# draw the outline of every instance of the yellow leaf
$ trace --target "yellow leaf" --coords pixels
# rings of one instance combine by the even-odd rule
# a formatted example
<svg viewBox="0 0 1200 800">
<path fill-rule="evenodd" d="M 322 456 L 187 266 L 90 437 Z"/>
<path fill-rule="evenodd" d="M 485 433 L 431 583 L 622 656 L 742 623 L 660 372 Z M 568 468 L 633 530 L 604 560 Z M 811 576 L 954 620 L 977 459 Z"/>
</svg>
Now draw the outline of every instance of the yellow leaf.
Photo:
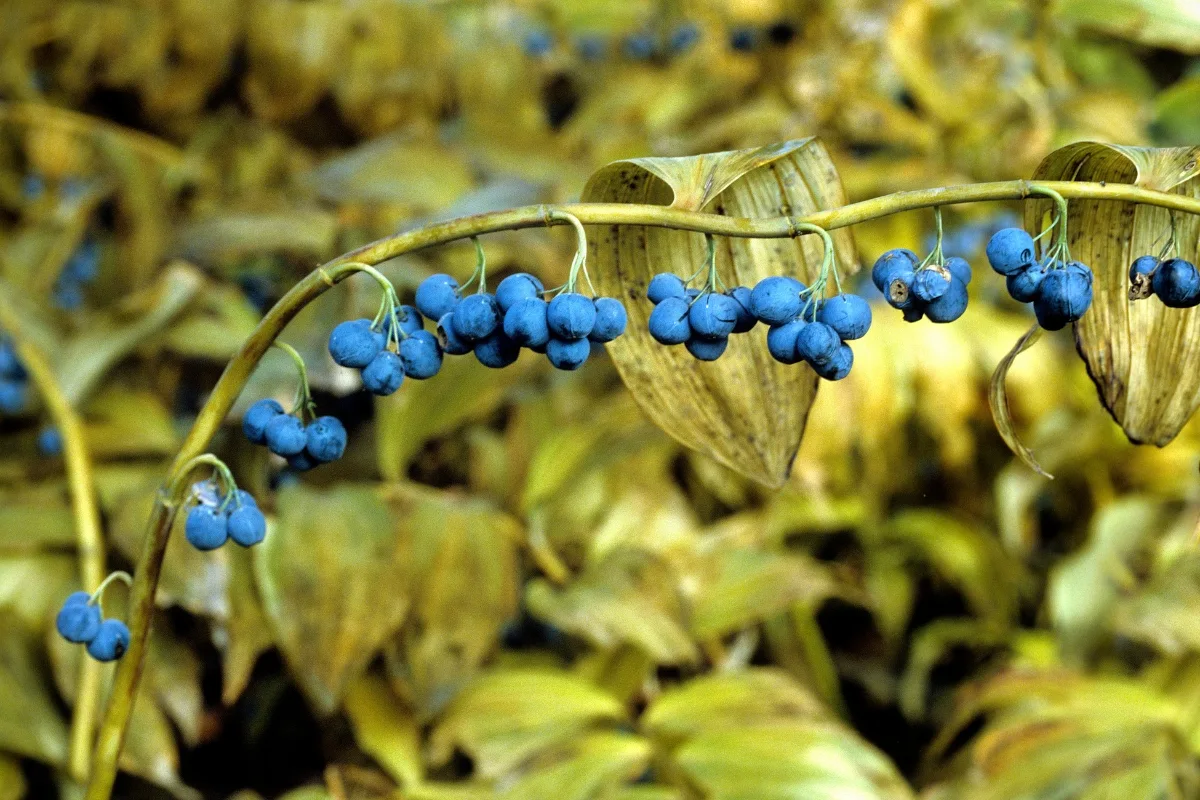
<svg viewBox="0 0 1200 800">
<path fill-rule="evenodd" d="M 700 363 L 680 348 L 662 347 L 648 335 L 647 322 L 651 307 L 645 296 L 647 283 L 658 271 L 690 276 L 705 262 L 705 239 L 698 234 L 632 225 L 590 230 L 589 245 L 598 292 L 625 300 L 630 319 L 627 334 L 607 347 L 625 383 L 650 418 L 678 441 L 765 485 L 779 487 L 788 476 L 817 386 L 817 376 L 806 366 L 784 366 L 773 360 L 765 348 L 765 327 L 731 339 L 727 352 L 718 362 Z M 811 138 L 755 149 L 681 158 L 653 158 L 614 162 L 592 176 L 582 195 L 585 201 L 659 204 L 687 210 L 708 210 L 731 216 L 764 217 L 783 213 L 797 215 L 846 203 L 839 177 L 822 144 Z M 794 240 L 728 239 L 718 241 L 717 264 L 727 284 L 752 286 L 768 275 L 792 275 L 810 284 L 816 278 L 823 250 L 820 238 L 809 236 Z M 857 270 L 852 235 L 845 229 L 834 233 L 837 266 L 845 277 Z"/>
<path fill-rule="evenodd" d="M 1155 297 L 1131 302 L 1128 296 L 1128 267 L 1137 256 L 1157 253 L 1171 227 L 1171 211 L 1123 202 L 1075 200 L 1070 205 L 1068 232 L 1072 257 L 1090 266 L 1095 274 L 1093 305 L 1074 327 L 1077 347 L 1106 407 L 1132 442 L 1165 445 L 1173 439 L 1200 404 L 1200 309 L 1168 309 Z M 1034 173 L 1033 180 L 1070 180 L 1124 183 L 1196 197 L 1200 196 L 1200 148 L 1147 149 L 1083 142 L 1059 149 L 1045 158 Z M 1195 263 L 1200 255 L 1200 216 L 1175 213 L 1179 256 Z M 1026 203 L 1026 229 L 1040 228 L 1050 200 Z"/>
<path fill-rule="evenodd" d="M 421 756 L 420 727 L 414 715 L 402 705 L 384 680 L 369 674 L 363 674 L 348 685 L 345 700 L 345 709 L 360 747 L 380 764 L 392 778 L 405 787 L 413 786 L 421 782 L 423 775 Z"/>
</svg>

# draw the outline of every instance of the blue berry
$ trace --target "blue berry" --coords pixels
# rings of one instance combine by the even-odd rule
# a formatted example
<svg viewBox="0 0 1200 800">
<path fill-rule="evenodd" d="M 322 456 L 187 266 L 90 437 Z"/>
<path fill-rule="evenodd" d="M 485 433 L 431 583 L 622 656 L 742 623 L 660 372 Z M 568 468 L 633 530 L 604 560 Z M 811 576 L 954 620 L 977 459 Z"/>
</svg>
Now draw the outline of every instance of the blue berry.
<svg viewBox="0 0 1200 800">
<path fill-rule="evenodd" d="M 531 297 L 516 301 L 504 315 L 503 328 L 504 334 L 519 346 L 530 347 L 544 346 L 550 340 L 550 334 L 547 318 L 548 303 L 539 297 Z"/>
<path fill-rule="evenodd" d="M 730 31 L 729 38 L 730 47 L 737 52 L 750 52 L 756 49 L 759 43 L 759 36 L 757 31 L 753 28 L 749 26 L 738 26 Z"/>
<path fill-rule="evenodd" d="M 27 384 L 23 381 L 8 379 L 0 379 L 0 413 L 13 414 L 20 412 L 26 406 L 27 396 Z"/>
<path fill-rule="evenodd" d="M 265 444 L 271 452 L 284 457 L 290 456 L 300 452 L 306 447 L 307 440 L 303 425 L 298 418 L 286 414 L 274 416 L 265 426 L 264 433 Z"/>
<path fill-rule="evenodd" d="M 93 640 L 100 630 L 102 619 L 101 611 L 98 605 L 90 603 L 90 593 L 80 591 L 69 595 L 56 617 L 56 627 L 59 634 L 70 643 L 85 644 Z"/>
<path fill-rule="evenodd" d="M 993 269 L 1000 274 L 1007 276 L 1023 270 L 1036 263 L 1035 242 L 1027 232 L 1020 228 L 1010 227 L 999 231 L 990 238 L 986 250 L 986 255 Z"/>
<path fill-rule="evenodd" d="M 459 284 L 452 276 L 444 274 L 434 274 L 427 278 L 419 284 L 415 296 L 415 304 L 421 314 L 430 319 L 440 320 L 448 313 L 452 312 L 459 301 Z"/>
<path fill-rule="evenodd" d="M 1165 261 L 1159 266 L 1152 279 L 1153 290 L 1165 306 L 1175 308 L 1188 308 L 1200 304 L 1200 273 L 1194 265 L 1183 259 L 1173 258 Z"/>
<path fill-rule="evenodd" d="M 969 263 L 964 259 L 960 257 L 951 257 L 946 259 L 943 265 L 950 273 L 952 277 L 956 278 L 965 285 L 969 285 L 973 276 L 973 272 Z"/>
<path fill-rule="evenodd" d="M 872 280 L 877 289 L 886 296 L 890 283 L 903 271 L 912 272 L 920 262 L 915 253 L 907 249 L 892 249 L 882 254 L 876 261 L 872 269 Z"/>
<path fill-rule="evenodd" d="M 9 341 L 0 339 L 0 379 L 25 380 L 26 372 L 17 355 L 15 350 Z"/>
<path fill-rule="evenodd" d="M 597 61 L 603 59 L 607 49 L 607 45 L 603 36 L 596 34 L 588 34 L 580 37 L 576 43 L 577 52 L 582 59 L 586 61 Z"/>
<path fill-rule="evenodd" d="M 795 364 L 802 360 L 797 350 L 797 339 L 800 332 L 808 323 L 801 319 L 797 319 L 779 326 L 771 326 L 767 335 L 767 345 L 770 355 L 776 360 L 784 364 Z"/>
<path fill-rule="evenodd" d="M 930 267 L 917 272 L 912 285 L 912 292 L 921 302 L 928 303 L 941 297 L 949 288 L 951 278 L 936 268 Z"/>
<path fill-rule="evenodd" d="M 673 273 L 659 273 L 652 278 L 647 288 L 647 298 L 656 305 L 669 297 L 685 297 L 687 288 L 683 280 Z"/>
<path fill-rule="evenodd" d="M 362 372 L 361 377 L 364 387 L 370 392 L 379 396 L 389 396 L 399 389 L 405 376 L 402 363 L 398 355 L 387 349 L 378 354 Z M 268 426 L 268 437 L 271 432 Z"/>
<path fill-rule="evenodd" d="M 532 30 L 525 36 L 523 48 L 526 55 L 536 58 L 543 57 L 550 53 L 553 48 L 554 41 L 550 33 L 544 30 Z"/>
<path fill-rule="evenodd" d="M 438 322 L 436 334 L 444 353 L 450 355 L 464 355 L 472 351 L 471 344 L 462 339 L 453 330 L 453 312 L 443 316 Z"/>
<path fill-rule="evenodd" d="M 826 380 L 835 381 L 843 379 L 850 373 L 853 363 L 853 353 L 849 345 L 841 344 L 827 362 L 819 365 L 814 365 L 814 369 L 820 377 Z"/>
<path fill-rule="evenodd" d="M 131 639 L 130 631 L 123 621 L 113 619 L 103 620 L 97 635 L 87 644 L 87 651 L 91 657 L 98 661 L 109 662 L 119 659 L 128 649 Z"/>
<path fill-rule="evenodd" d="M 684 22 L 677 25 L 670 33 L 668 43 L 670 51 L 675 54 L 681 54 L 692 48 L 700 39 L 700 29 L 694 22 Z"/>
<path fill-rule="evenodd" d="M 544 284 L 535 276 L 528 273 L 517 273 L 503 279 L 498 286 L 495 293 L 496 301 L 502 315 L 506 314 L 511 307 L 519 301 L 526 299 L 539 299 L 544 291 Z"/>
<path fill-rule="evenodd" d="M 546 356 L 553 366 L 561 370 L 575 370 L 582 366 L 587 360 L 591 351 L 591 343 L 586 339 L 565 340 L 557 338 L 551 338 L 546 346 Z"/>
<path fill-rule="evenodd" d="M 1129 278 L 1131 283 L 1135 283 L 1140 275 L 1149 284 L 1150 278 L 1159 265 L 1159 259 L 1151 255 L 1143 255 L 1134 260 L 1131 265 L 1129 271 Z"/>
<path fill-rule="evenodd" d="M 474 353 L 477 360 L 486 367 L 497 369 L 507 367 L 516 361 L 519 356 L 520 346 L 500 331 L 498 331 L 487 338 L 477 342 L 474 347 Z"/>
<path fill-rule="evenodd" d="M 197 505 L 192 507 L 188 513 L 185 524 L 185 536 L 188 542 L 198 550 L 205 551 L 215 550 L 223 545 L 228 537 L 227 523 L 229 518 L 225 513 L 216 508 L 205 505 Z"/>
<path fill-rule="evenodd" d="M 455 308 L 451 321 L 454 332 L 461 340 L 473 343 L 491 336 L 497 329 L 500 323 L 499 309 L 493 295 L 485 293 L 477 293 L 461 300 Z"/>
<path fill-rule="evenodd" d="M 1005 278 L 1008 291 L 1014 300 L 1024 303 L 1032 302 L 1037 296 L 1041 282 L 1045 274 L 1040 264 L 1036 264 L 1026 269 L 1009 275 Z"/>
<path fill-rule="evenodd" d="M 732 332 L 738 319 L 737 304 L 732 298 L 724 294 L 708 293 L 693 302 L 689 311 L 689 322 L 693 337 L 707 339 L 726 339 Z"/>
<path fill-rule="evenodd" d="M 263 541 L 266 533 L 266 521 L 264 516 L 258 508 L 253 506 L 243 505 L 242 507 L 234 510 L 228 515 L 227 526 L 228 537 L 242 547 L 250 547 Z"/>
<path fill-rule="evenodd" d="M 966 285 L 957 279 L 952 279 L 946 293 L 936 300 L 924 306 L 923 311 L 933 323 L 947 323 L 955 320 L 962 316 L 967 307 L 969 298 Z M 904 317 L 908 320 L 908 311 Z"/>
<path fill-rule="evenodd" d="M 883 292 L 886 302 L 894 308 L 905 310 L 918 306 L 920 302 L 913 292 L 913 287 L 917 274 L 913 269 L 902 267 L 894 270 L 891 274 L 891 281 L 886 286 Z"/>
<path fill-rule="evenodd" d="M 627 325 L 627 314 L 624 306 L 619 300 L 609 297 L 598 297 L 594 302 L 596 313 L 595 323 L 588 337 L 592 342 L 603 344 L 614 340 L 624 333 Z"/>
<path fill-rule="evenodd" d="M 60 431 L 55 427 L 51 425 L 47 425 L 40 430 L 37 441 L 38 450 L 45 456 L 50 457 L 56 457 L 62 454 L 63 448 L 63 440 Z"/>
<path fill-rule="evenodd" d="M 415 333 L 424 329 L 424 318 L 417 309 L 410 305 L 400 305 L 393 315 L 385 318 L 383 329 L 385 336 L 390 334 L 394 320 L 398 325 L 401 338 Z M 386 337 L 383 342 L 386 346 Z"/>
<path fill-rule="evenodd" d="M 658 343 L 666 345 L 675 345 L 685 343 L 691 339 L 691 328 L 688 320 L 689 306 L 686 299 L 677 297 L 669 297 L 660 302 L 651 313 L 648 322 L 649 333 Z"/>
<path fill-rule="evenodd" d="M 436 375 L 442 366 L 443 356 L 438 341 L 434 335 L 423 330 L 411 334 L 400 342 L 398 354 L 404 371 L 407 376 L 416 379 L 427 379 Z"/>
<path fill-rule="evenodd" d="M 690 338 L 684 344 L 689 353 L 698 360 L 709 362 L 717 360 L 725 351 L 728 345 L 728 338 L 718 339 L 710 339 Z"/>
<path fill-rule="evenodd" d="M 306 441 L 306 451 L 316 462 L 325 463 L 335 461 L 343 455 L 347 442 L 347 432 L 340 420 L 331 416 L 323 416 L 317 418 L 307 425 L 305 429 Z"/>
<path fill-rule="evenodd" d="M 732 298 L 736 304 L 737 318 L 733 330 L 735 334 L 745 333 L 757 326 L 758 320 L 751 309 L 751 290 L 744 286 L 738 286 L 725 293 Z"/>
<path fill-rule="evenodd" d="M 547 319 L 551 334 L 555 337 L 569 340 L 586 338 L 591 332 L 596 322 L 596 307 L 592 300 L 579 293 L 568 292 L 557 295 L 550 301 L 547 313 Z"/>
<path fill-rule="evenodd" d="M 819 322 L 807 324 L 799 331 L 797 338 L 797 352 L 800 357 L 815 367 L 827 365 L 834 356 L 842 343 L 836 331 L 829 325 Z"/>
<path fill-rule="evenodd" d="M 358 319 L 340 323 L 334 328 L 329 337 L 328 348 L 331 356 L 336 363 L 345 367 L 363 369 L 377 355 L 382 347 L 382 340 L 372 328 L 371 320 Z"/>
<path fill-rule="evenodd" d="M 873 320 L 870 306 L 864 298 L 853 294 L 840 294 L 824 301 L 817 313 L 816 320 L 832 327 L 843 341 L 859 339 L 867 333 Z"/>
<path fill-rule="evenodd" d="M 284 414 L 284 407 L 274 399 L 266 398 L 253 403 L 243 417 L 242 424 L 244 434 L 251 443 L 260 445 L 265 444 L 265 429 L 268 423 L 277 416 Z"/>
<path fill-rule="evenodd" d="M 1091 304 L 1092 296 L 1092 283 L 1085 275 L 1078 271 L 1068 268 L 1048 269 L 1040 287 L 1038 296 L 1034 301 L 1034 311 L 1040 325 L 1047 330 L 1058 330 L 1079 319 Z"/>
<path fill-rule="evenodd" d="M 802 303 L 800 294 L 805 288 L 801 282 L 793 278 L 785 276 L 771 276 L 760 281 L 751 292 L 750 301 L 751 310 L 759 320 L 769 325 L 778 325 L 786 323 L 799 315 Z"/>
<path fill-rule="evenodd" d="M 646 33 L 635 33 L 627 35 L 622 46 L 627 58 L 640 61 L 649 59 L 654 56 L 656 44 L 653 35 Z"/>
<path fill-rule="evenodd" d="M 235 493 L 235 504 L 239 506 L 244 505 L 249 505 L 257 508 L 257 503 L 253 496 L 248 492 L 242 489 L 237 489 Z"/>
</svg>

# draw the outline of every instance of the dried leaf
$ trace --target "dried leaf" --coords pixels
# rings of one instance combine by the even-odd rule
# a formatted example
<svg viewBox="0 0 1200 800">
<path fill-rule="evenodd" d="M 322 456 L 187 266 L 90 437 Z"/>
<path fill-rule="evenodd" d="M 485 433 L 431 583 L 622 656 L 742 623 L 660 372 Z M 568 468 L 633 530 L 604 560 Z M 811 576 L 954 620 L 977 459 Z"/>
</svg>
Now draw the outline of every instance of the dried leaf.
<svg viewBox="0 0 1200 800">
<path fill-rule="evenodd" d="M 1137 256 L 1157 252 L 1170 228 L 1172 212 L 1155 207 L 1112 201 L 1074 200 L 1070 205 L 1068 232 L 1072 257 L 1090 266 L 1095 274 L 1093 305 L 1074 327 L 1076 344 L 1104 404 L 1132 442 L 1165 445 L 1173 439 L 1200 404 L 1200 309 L 1167 309 L 1156 296 L 1135 302 L 1128 299 L 1128 267 Z M 1043 159 L 1032 180 L 1072 180 L 1131 184 L 1200 198 L 1200 148 L 1148 149 L 1082 142 L 1059 149 Z M 1175 214 L 1179 256 L 1194 263 L 1200 255 L 1200 218 L 1194 214 Z M 1025 228 L 1039 228 L 1051 201 L 1041 200 L 1026 203 Z"/>
<path fill-rule="evenodd" d="M 1040 466 L 1029 449 L 1020 440 L 1015 431 L 1008 402 L 1006 378 L 1009 370 L 1018 355 L 1032 346 L 1040 337 L 1042 330 L 1036 323 L 1021 337 L 1013 348 L 998 364 L 992 376 L 989 388 L 989 404 L 996 427 L 1002 438 L 1012 451 L 1020 460 L 1037 473 L 1049 479 L 1054 478 Z"/>
<path fill-rule="evenodd" d="M 629 314 L 627 334 L 607 347 L 624 381 L 651 419 L 677 440 L 768 486 L 778 487 L 787 479 L 818 383 L 808 366 L 783 366 L 766 352 L 764 328 L 731 339 L 726 355 L 714 363 L 699 363 L 682 349 L 658 345 L 646 331 L 651 306 L 644 296 L 649 279 L 659 271 L 689 276 L 705 262 L 705 239 L 698 234 L 632 225 L 590 230 L 589 245 L 598 292 L 625 300 Z M 657 158 L 615 162 L 593 175 L 583 193 L 584 201 L 652 203 L 734 216 L 761 217 L 804 213 L 843 205 L 845 197 L 836 171 L 823 146 L 811 137 L 758 149 L 673 159 Z M 752 285 L 768 275 L 791 275 L 811 284 L 821 263 L 822 243 L 816 236 L 792 240 L 726 239 L 718 240 L 718 267 L 729 285 Z M 834 233 L 839 270 L 844 277 L 857 271 L 852 235 L 844 228 Z"/>
</svg>

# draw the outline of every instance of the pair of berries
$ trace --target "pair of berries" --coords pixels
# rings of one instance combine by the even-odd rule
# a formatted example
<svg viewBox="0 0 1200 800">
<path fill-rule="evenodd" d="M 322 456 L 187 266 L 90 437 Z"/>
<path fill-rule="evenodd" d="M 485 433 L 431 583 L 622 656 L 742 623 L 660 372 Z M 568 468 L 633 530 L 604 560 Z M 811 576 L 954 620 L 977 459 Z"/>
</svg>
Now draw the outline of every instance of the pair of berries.
<svg viewBox="0 0 1200 800">
<path fill-rule="evenodd" d="M 889 305 L 902 311 L 906 321 L 915 322 L 925 317 L 936 323 L 949 323 L 961 317 L 968 305 L 967 287 L 972 279 L 972 269 L 967 261 L 959 257 L 946 258 L 942 263 L 923 264 L 912 250 L 900 248 L 887 251 L 877 259 L 872 269 L 872 282 L 883 294 Z"/>
<path fill-rule="evenodd" d="M 1153 295 L 1157 295 L 1164 305 L 1174 308 L 1189 308 L 1200 305 L 1200 273 L 1195 265 L 1183 259 L 1175 258 L 1163 260 L 1147 254 L 1136 259 L 1132 264 L 1129 271 L 1131 286 L 1130 295 L 1132 299 L 1140 299 Z"/>
<path fill-rule="evenodd" d="M 1081 318 L 1090 306 L 1093 295 L 1093 274 L 1089 267 L 1077 261 L 1064 262 L 1054 257 L 1036 258 L 1036 241 L 1021 228 L 1007 228 L 999 231 L 990 239 L 986 251 L 989 262 L 996 272 L 1005 276 L 1009 294 L 1019 302 L 1032 302 L 1038 322 L 1045 330 L 1059 330 Z"/>
<path fill-rule="evenodd" d="M 331 416 L 318 417 L 305 426 L 298 417 L 285 413 L 283 406 L 273 399 L 268 398 L 257 401 L 247 411 L 242 420 L 243 432 L 251 443 L 267 446 L 270 451 L 287 459 L 290 466 L 302 471 L 339 459 L 344 452 L 347 442 L 347 433 L 340 420 Z"/>
<path fill-rule="evenodd" d="M 624 307 L 617 299 L 603 297 L 592 299 L 576 292 L 562 292 L 547 302 L 543 284 L 537 277 L 527 273 L 519 273 L 503 278 L 494 294 L 482 292 L 459 299 L 457 282 L 449 275 L 434 275 L 424 281 L 418 289 L 416 300 L 419 309 L 443 313 L 438 319 L 438 337 L 444 352 L 454 356 L 473 352 L 479 362 L 491 368 L 503 368 L 515 362 L 522 347 L 545 354 L 554 367 L 564 370 L 575 370 L 582 366 L 591 354 L 592 345 L 610 342 L 624 333 L 627 317 Z"/>
<path fill-rule="evenodd" d="M 803 311 L 799 311 L 790 319 L 781 323 L 771 323 L 767 336 L 768 352 L 780 363 L 793 364 L 805 361 L 822 379 L 841 380 L 850 373 L 853 363 L 853 353 L 847 341 L 859 339 L 868 332 L 872 319 L 871 309 L 866 300 L 854 294 L 843 293 L 827 299 L 804 303 Z M 759 307 L 773 319 L 779 319 L 780 305 L 777 298 L 768 301 L 768 294 L 790 296 L 794 287 L 789 286 L 787 292 L 779 292 L 775 285 L 766 282 L 780 280 L 773 277 L 760 282 L 755 289 L 755 294 L 763 287 L 761 302 L 752 305 Z M 783 278 L 800 286 L 794 279 Z"/>
<path fill-rule="evenodd" d="M 688 287 L 682 279 L 672 273 L 661 273 L 654 276 L 647 289 L 647 297 L 656 305 L 648 320 L 649 332 L 656 341 L 667 346 L 683 344 L 691 355 L 701 361 L 715 361 L 726 351 L 729 335 L 749 332 L 759 321 L 751 310 L 751 291 L 746 287 L 739 286 L 722 293 Z"/>
<path fill-rule="evenodd" d="M 28 400 L 28 376 L 11 343 L 7 338 L 0 337 L 0 414 L 16 414 L 25 408 Z"/>
<path fill-rule="evenodd" d="M 381 396 L 392 395 L 398 389 L 406 376 L 418 379 L 431 378 L 441 370 L 444 352 L 436 337 L 424 329 L 422 314 L 411 306 L 403 305 L 378 324 L 366 318 L 343 322 L 336 326 L 329 337 L 328 348 L 332 358 L 339 365 L 360 370 L 364 387 L 374 394 Z M 394 351 L 391 345 L 398 341 Z"/>
<path fill-rule="evenodd" d="M 266 520 L 253 497 L 245 490 L 237 489 L 222 499 L 207 497 L 205 491 L 193 491 L 202 500 L 189 510 L 185 523 L 185 538 L 197 549 L 203 551 L 215 550 L 231 540 L 243 547 L 250 547 L 263 541 L 266 533 Z"/>
<path fill-rule="evenodd" d="M 85 645 L 89 655 L 98 661 L 109 662 L 120 658 L 129 647 L 131 637 L 127 625 L 119 619 L 103 619 L 98 598 L 84 591 L 79 591 L 68 596 L 56 617 L 56 630 L 68 642 Z"/>
</svg>

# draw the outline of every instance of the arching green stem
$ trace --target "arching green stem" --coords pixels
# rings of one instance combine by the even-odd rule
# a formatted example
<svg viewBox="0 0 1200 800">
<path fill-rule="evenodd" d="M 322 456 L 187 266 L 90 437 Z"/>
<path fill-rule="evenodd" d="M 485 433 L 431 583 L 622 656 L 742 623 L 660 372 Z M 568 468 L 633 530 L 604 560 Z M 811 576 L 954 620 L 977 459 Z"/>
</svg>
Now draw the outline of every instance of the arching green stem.
<svg viewBox="0 0 1200 800">
<path fill-rule="evenodd" d="M 748 238 L 788 238 L 814 227 L 827 231 L 909 210 L 979 201 L 1020 200 L 1052 189 L 1065 197 L 1140 203 L 1191 213 L 1200 213 L 1200 199 L 1121 184 L 1009 181 L 902 192 L 796 218 L 783 216 L 759 219 L 738 218 L 652 205 L 605 203 L 530 206 L 454 219 L 381 239 L 331 261 L 301 280 L 270 309 L 225 369 L 185 439 L 168 475 L 167 486 L 174 487 L 185 468 L 206 449 L 264 353 L 293 317 L 310 302 L 349 275 L 399 255 L 492 232 L 571 223 L 563 214 L 569 214 L 581 225 L 638 225 Z M 173 492 L 161 491 L 149 519 L 131 593 L 131 646 L 117 668 L 110 700 L 98 739 L 86 800 L 109 799 L 144 661 L 146 644 L 162 562 L 177 505 Z"/>
<path fill-rule="evenodd" d="M 272 346 L 285 352 L 291 359 L 296 367 L 299 381 L 293 405 L 292 413 L 301 412 L 302 421 L 315 419 L 315 404 L 312 398 L 308 380 L 306 364 L 300 354 L 290 345 L 279 340 L 272 342 Z"/>
<path fill-rule="evenodd" d="M 108 575 L 92 593 L 88 601 L 90 605 L 102 604 L 102 599 L 104 592 L 111 583 L 116 580 L 123 581 L 127 586 L 132 587 L 133 579 L 126 571 L 118 570 Z"/>
</svg>

